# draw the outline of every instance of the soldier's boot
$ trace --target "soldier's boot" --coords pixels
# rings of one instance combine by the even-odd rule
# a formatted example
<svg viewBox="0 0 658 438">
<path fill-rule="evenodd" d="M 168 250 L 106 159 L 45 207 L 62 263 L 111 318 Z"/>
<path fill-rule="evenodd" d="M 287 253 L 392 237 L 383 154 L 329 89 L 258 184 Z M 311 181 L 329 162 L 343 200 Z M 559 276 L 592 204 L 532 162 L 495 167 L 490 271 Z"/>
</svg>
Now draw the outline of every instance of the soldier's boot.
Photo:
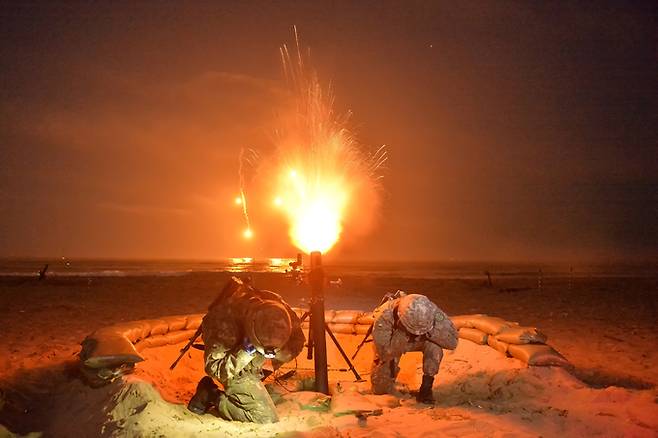
<svg viewBox="0 0 658 438">
<path fill-rule="evenodd" d="M 418 402 L 428 404 L 434 404 L 434 400 L 433 395 L 432 388 L 434 380 L 434 376 L 423 375 L 422 383 L 416 398 Z"/>
<path fill-rule="evenodd" d="M 192 398 L 190 400 L 187 406 L 188 410 L 199 415 L 205 414 L 216 402 L 219 395 L 219 389 L 212 379 L 207 376 L 201 379 L 197 386 L 196 391 Z"/>
</svg>

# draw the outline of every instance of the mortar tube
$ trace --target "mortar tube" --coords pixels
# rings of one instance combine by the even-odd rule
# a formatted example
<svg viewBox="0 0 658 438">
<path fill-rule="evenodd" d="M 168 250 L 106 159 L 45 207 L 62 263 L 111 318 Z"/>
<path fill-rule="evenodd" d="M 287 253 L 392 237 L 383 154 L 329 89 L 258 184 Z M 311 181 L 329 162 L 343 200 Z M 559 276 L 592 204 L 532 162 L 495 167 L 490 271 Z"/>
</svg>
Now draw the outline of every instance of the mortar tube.
<svg viewBox="0 0 658 438">
<path fill-rule="evenodd" d="M 311 321 L 314 350 L 315 388 L 317 392 L 328 394 L 328 376 L 327 359 L 325 331 L 324 290 L 324 273 L 322 265 L 322 259 L 320 251 L 315 251 L 310 253 L 311 269 L 309 276 L 309 282 L 311 289 Z"/>
</svg>

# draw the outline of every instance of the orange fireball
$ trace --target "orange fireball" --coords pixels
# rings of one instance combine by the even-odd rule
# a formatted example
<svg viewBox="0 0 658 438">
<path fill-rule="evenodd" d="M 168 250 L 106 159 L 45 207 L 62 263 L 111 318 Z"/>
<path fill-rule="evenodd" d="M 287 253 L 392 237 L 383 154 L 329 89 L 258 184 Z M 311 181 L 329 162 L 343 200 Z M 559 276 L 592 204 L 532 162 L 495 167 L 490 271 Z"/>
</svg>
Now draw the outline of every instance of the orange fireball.
<svg viewBox="0 0 658 438">
<path fill-rule="evenodd" d="M 276 183 L 272 195 L 278 209 L 285 214 L 289 227 L 289 235 L 294 245 L 306 253 L 314 251 L 326 252 L 334 246 L 341 236 L 345 224 L 349 222 L 351 230 L 368 228 L 377 202 L 377 171 L 386 160 L 386 152 L 384 146 L 372 154 L 365 153 L 347 127 L 348 116 L 337 116 L 333 108 L 334 99 L 330 88 L 321 86 L 316 73 L 308 67 L 300 49 L 295 28 L 295 50 L 292 55 L 285 44 L 281 49 L 284 70 L 292 88 L 295 107 L 294 114 L 278 127 L 276 139 L 277 153 L 272 163 L 273 178 Z"/>
<path fill-rule="evenodd" d="M 279 183 L 279 189 L 287 195 L 278 198 L 283 200 L 279 205 L 286 215 L 290 226 L 289 233 L 294 245 L 307 253 L 314 251 L 327 252 L 338 240 L 343 227 L 343 222 L 348 201 L 349 189 L 343 184 L 339 175 L 306 175 L 293 170 L 282 174 Z"/>
</svg>

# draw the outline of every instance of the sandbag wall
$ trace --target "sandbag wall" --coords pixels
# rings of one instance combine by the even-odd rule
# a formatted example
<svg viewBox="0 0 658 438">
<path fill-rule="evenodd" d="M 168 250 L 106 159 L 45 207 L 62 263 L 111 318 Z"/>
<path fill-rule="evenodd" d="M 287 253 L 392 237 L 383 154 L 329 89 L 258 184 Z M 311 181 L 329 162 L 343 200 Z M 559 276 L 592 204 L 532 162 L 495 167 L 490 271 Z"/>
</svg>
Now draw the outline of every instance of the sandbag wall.
<svg viewBox="0 0 658 438">
<path fill-rule="evenodd" d="M 160 346 L 180 344 L 190 339 L 201 324 L 204 314 L 192 314 L 163 317 L 159 319 L 143 320 L 121 323 L 99 329 L 88 336 L 81 342 L 82 348 L 80 354 L 81 364 L 80 369 L 87 382 L 93 386 L 100 386 L 113 380 L 122 374 L 131 371 L 135 364 L 145 359 L 138 352 L 144 349 Z"/>
<path fill-rule="evenodd" d="M 332 332 L 338 334 L 365 335 L 369 328 L 374 322 L 372 312 L 364 312 L 353 310 L 325 310 L 325 321 Z M 292 308 L 300 318 L 303 318 L 307 310 L 298 308 Z M 308 329 L 309 322 L 309 318 L 305 318 L 302 324 L 302 329 Z"/>
<path fill-rule="evenodd" d="M 144 360 L 139 353 L 142 349 L 168 345 L 174 345 L 186 342 L 200 326 L 203 314 L 191 314 L 165 317 L 159 319 L 143 320 L 117 324 L 100 329 L 85 338 L 80 355 L 82 373 L 91 385 L 98 386 L 111 381 L 134 368 L 135 364 Z M 529 365 L 540 366 L 569 366 L 568 361 L 551 347 L 545 344 L 547 338 L 535 328 L 522 326 L 496 317 L 479 314 L 450 317 L 459 332 L 459 337 L 483 345 L 487 345 L 503 353 L 521 360 Z M 327 310 L 324 316 L 329 328 L 336 334 L 365 335 L 374 320 L 371 312 L 364 312 L 353 310 Z M 301 319 L 304 315 L 306 309 L 292 308 Z M 301 324 L 304 329 L 308 328 L 308 318 Z"/>
<path fill-rule="evenodd" d="M 571 367 L 570 363 L 559 353 L 547 344 L 547 337 L 536 328 L 532 327 L 521 326 L 516 322 L 507 321 L 500 318 L 481 314 L 463 315 L 450 317 L 453 323 L 459 332 L 459 337 L 483 345 L 487 345 L 502 353 L 520 360 L 532 366 L 558 366 Z"/>
</svg>

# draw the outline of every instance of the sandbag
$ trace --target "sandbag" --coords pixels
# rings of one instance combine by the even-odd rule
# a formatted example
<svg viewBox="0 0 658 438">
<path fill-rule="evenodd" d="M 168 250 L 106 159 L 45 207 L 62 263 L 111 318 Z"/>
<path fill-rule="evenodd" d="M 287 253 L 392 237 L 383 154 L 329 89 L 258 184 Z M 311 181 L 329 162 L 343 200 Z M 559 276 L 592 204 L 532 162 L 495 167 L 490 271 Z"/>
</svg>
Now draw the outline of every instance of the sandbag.
<svg viewBox="0 0 658 438">
<path fill-rule="evenodd" d="M 148 320 L 141 321 L 150 325 L 150 330 L 149 334 L 144 337 L 150 336 L 166 334 L 169 330 L 169 324 L 165 320 L 159 319 L 152 319 Z"/>
<path fill-rule="evenodd" d="M 338 323 L 329 323 L 328 326 L 331 331 L 335 334 L 352 334 L 355 332 L 354 329 L 355 325 L 354 324 L 342 323 L 336 324 Z"/>
<path fill-rule="evenodd" d="M 196 332 L 195 330 L 180 330 L 182 331 L 177 331 L 166 333 L 168 334 L 163 335 L 167 342 L 167 345 L 173 345 L 185 342 L 186 344 L 189 340 Z"/>
<path fill-rule="evenodd" d="M 368 312 L 361 315 L 357 318 L 357 323 L 360 325 L 371 326 L 374 322 L 374 317 L 372 312 Z"/>
<path fill-rule="evenodd" d="M 467 315 L 463 317 L 454 317 L 450 319 L 453 321 L 458 320 L 462 327 L 475 328 L 484 332 L 490 335 L 495 335 L 505 328 L 516 325 L 517 323 L 506 321 L 502 318 L 479 314 L 477 315 Z"/>
<path fill-rule="evenodd" d="M 194 330 L 198 329 L 201 324 L 204 315 L 202 314 L 191 314 L 193 315 L 188 315 L 187 320 L 187 324 L 186 322 L 185 329 L 188 330 L 192 329 Z"/>
<path fill-rule="evenodd" d="M 174 316 L 171 316 L 163 318 L 167 323 L 169 327 L 169 332 L 174 332 L 184 330 L 187 323 L 187 315 L 178 315 Z"/>
<path fill-rule="evenodd" d="M 365 335 L 368 331 L 370 329 L 370 325 L 366 325 L 356 324 L 354 327 L 355 333 L 359 335 Z"/>
<path fill-rule="evenodd" d="M 135 344 L 135 348 L 139 351 L 148 348 L 160 347 L 161 346 L 168 345 L 167 339 L 165 335 L 155 335 L 144 339 Z"/>
<path fill-rule="evenodd" d="M 524 344 L 535 343 L 544 344 L 547 340 L 547 336 L 537 330 L 539 329 L 533 327 L 514 326 L 503 328 L 496 336 L 497 340 L 512 344 Z"/>
<path fill-rule="evenodd" d="M 331 322 L 339 324 L 356 324 L 359 318 L 363 313 L 358 311 L 352 310 L 338 310 L 335 314 Z"/>
<path fill-rule="evenodd" d="M 131 341 L 121 334 L 117 332 L 113 332 L 106 330 L 100 330 L 89 336 L 82 341 L 82 349 L 80 353 L 80 358 L 84 366 L 95 369 L 100 368 L 110 368 L 117 367 L 123 364 L 133 364 L 144 360 L 135 349 Z"/>
<path fill-rule="evenodd" d="M 481 345 L 487 345 L 487 340 L 489 335 L 477 329 L 465 327 L 463 327 L 458 330 L 459 338 L 466 339 Z"/>
<path fill-rule="evenodd" d="M 498 340 L 493 336 L 488 336 L 487 339 L 487 344 L 491 347 L 500 352 L 504 354 L 507 354 L 507 352 L 509 344 L 506 343 Z"/>
<path fill-rule="evenodd" d="M 551 347 L 543 344 L 530 344 L 518 345 L 510 344 L 508 347 L 508 353 L 514 357 L 526 363 L 531 366 L 554 366 L 571 367 L 571 365 L 567 359 Z"/>
<path fill-rule="evenodd" d="M 457 330 L 463 327 L 469 328 L 473 328 L 472 319 L 475 317 L 486 316 L 481 314 L 475 314 L 471 315 L 464 315 L 450 316 L 449 318 L 453 323 L 453 324 Z"/>
<path fill-rule="evenodd" d="M 335 310 L 325 310 L 324 316 L 325 320 L 325 322 L 332 322 L 336 312 Z"/>
<path fill-rule="evenodd" d="M 151 327 L 146 321 L 134 321 L 130 322 L 121 323 L 98 330 L 96 333 L 108 332 L 109 333 L 118 333 L 124 336 L 133 343 L 134 343 L 150 335 Z"/>
</svg>

